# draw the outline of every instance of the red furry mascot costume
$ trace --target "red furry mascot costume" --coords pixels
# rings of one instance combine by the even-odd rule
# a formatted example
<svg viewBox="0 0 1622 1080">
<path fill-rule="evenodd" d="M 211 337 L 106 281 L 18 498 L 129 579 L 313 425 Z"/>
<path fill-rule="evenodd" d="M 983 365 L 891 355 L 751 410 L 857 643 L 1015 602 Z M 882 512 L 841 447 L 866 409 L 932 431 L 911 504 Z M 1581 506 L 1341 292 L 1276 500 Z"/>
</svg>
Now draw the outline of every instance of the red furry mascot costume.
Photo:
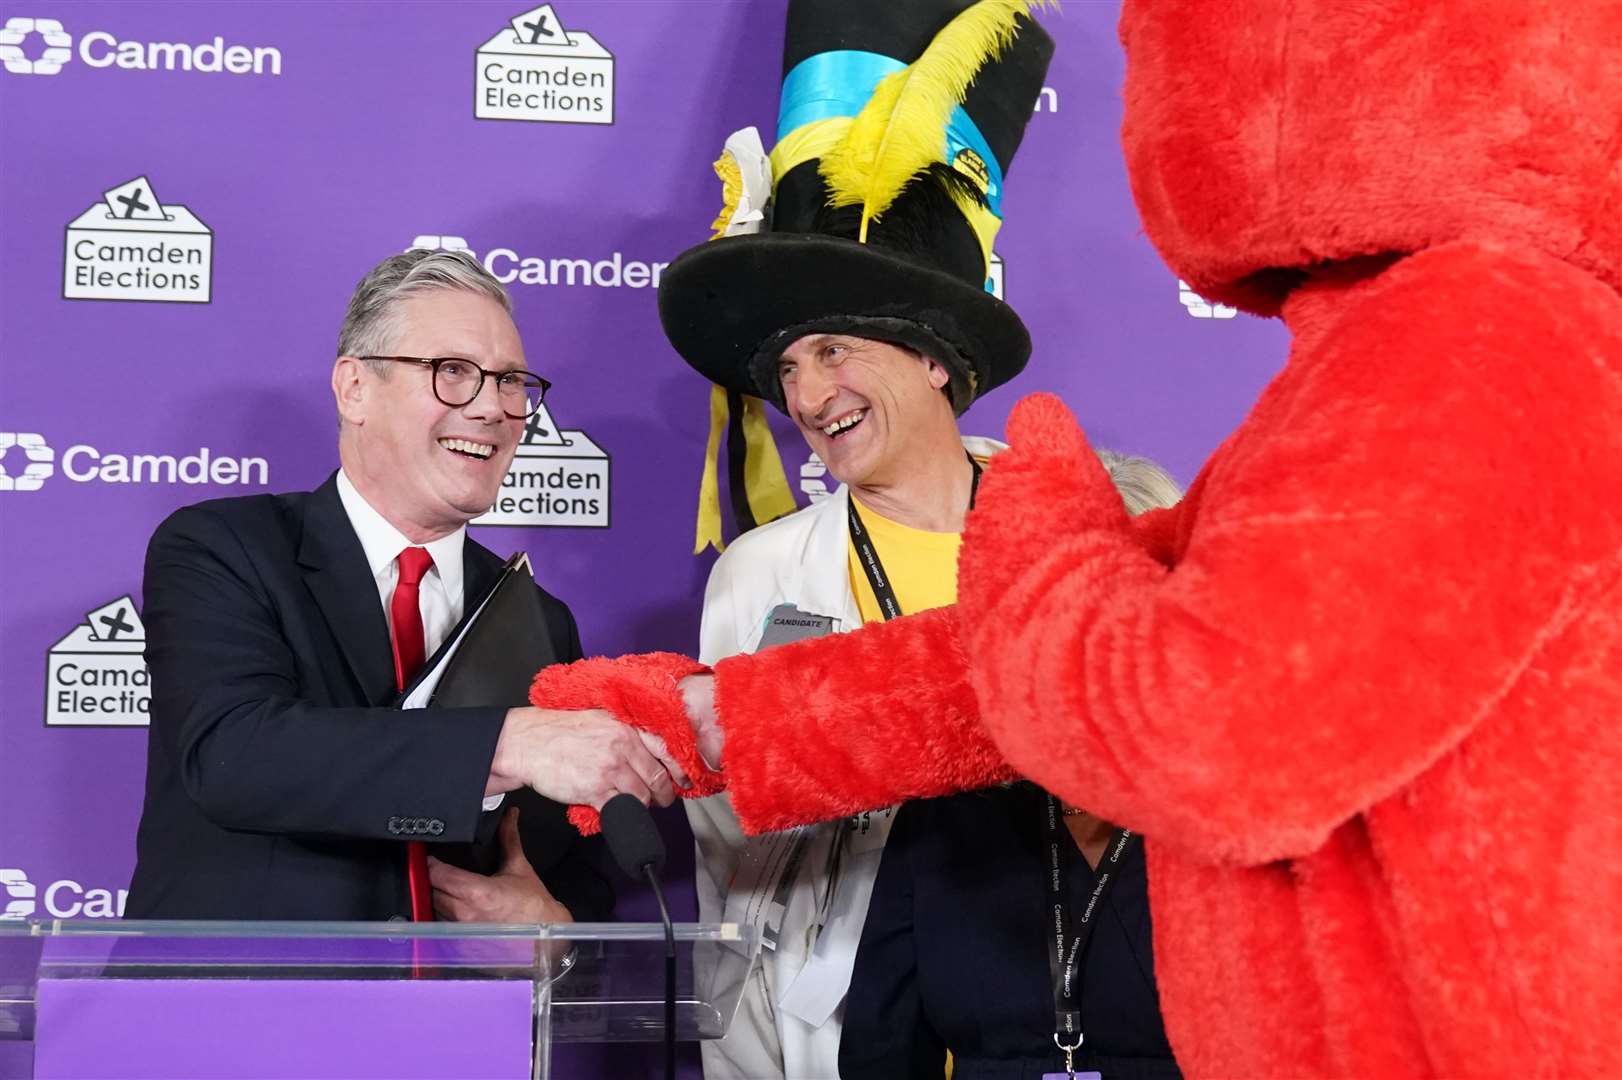
<svg viewBox="0 0 1622 1080">
<path fill-rule="evenodd" d="M 1296 0 L 1127 0 L 1120 28 L 1129 58 L 1124 145 L 1145 228 L 1173 268 L 1204 295 L 1285 320 L 1295 335 L 1289 361 L 1175 510 L 1131 522 L 1070 414 L 1049 396 L 1024 401 L 1008 423 L 1011 448 L 988 468 L 964 539 L 959 606 L 718 664 L 715 703 L 726 736 L 725 777 L 745 826 L 768 829 L 1019 774 L 1146 837 L 1162 1008 L 1174 1052 L 1189 1077 L 1622 1076 L 1622 360 L 1622 4 L 1612 0 Z M 590 705 L 627 679 L 667 698 L 630 717 L 676 738 L 681 723 L 669 676 L 685 669 L 652 661 L 587 663 L 542 680 L 542 701 Z"/>
</svg>

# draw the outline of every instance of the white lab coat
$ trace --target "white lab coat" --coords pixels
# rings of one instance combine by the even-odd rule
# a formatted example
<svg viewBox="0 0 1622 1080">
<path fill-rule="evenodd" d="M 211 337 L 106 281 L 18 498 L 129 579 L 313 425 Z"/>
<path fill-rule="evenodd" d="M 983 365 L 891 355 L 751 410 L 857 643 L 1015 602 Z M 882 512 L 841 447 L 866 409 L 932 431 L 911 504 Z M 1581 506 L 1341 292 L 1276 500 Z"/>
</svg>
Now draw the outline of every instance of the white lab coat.
<svg viewBox="0 0 1622 1080">
<path fill-rule="evenodd" d="M 762 952 L 762 963 L 750 977 L 726 1039 L 702 1043 L 706 1080 L 835 1080 L 844 997 L 893 810 L 886 809 L 854 822 L 847 820 L 811 827 L 788 893 L 776 952 Z M 757 648 L 772 609 L 790 603 L 804 613 L 832 617 L 836 633 L 856 628 L 863 623 L 848 574 L 848 489 L 843 486 L 820 502 L 742 535 L 721 555 L 712 570 L 706 590 L 701 626 L 700 659 L 707 664 Z M 685 802 L 697 849 L 697 890 L 700 920 L 710 922 L 738 915 L 739 896 L 728 912 L 729 888 L 742 860 L 758 853 L 761 841 L 745 841 L 727 795 Z M 1006 447 L 992 439 L 964 437 L 965 449 L 982 459 Z M 716 992 L 729 976 L 701 971 Z M 823 931 L 814 933 L 819 914 L 823 914 Z"/>
</svg>

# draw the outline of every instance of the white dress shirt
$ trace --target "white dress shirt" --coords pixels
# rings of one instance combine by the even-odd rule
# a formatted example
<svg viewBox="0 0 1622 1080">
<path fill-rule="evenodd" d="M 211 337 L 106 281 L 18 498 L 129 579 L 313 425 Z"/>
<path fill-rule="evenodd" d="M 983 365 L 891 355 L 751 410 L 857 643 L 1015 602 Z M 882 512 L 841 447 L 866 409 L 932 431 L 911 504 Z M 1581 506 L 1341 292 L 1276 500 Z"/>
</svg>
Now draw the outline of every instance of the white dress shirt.
<svg viewBox="0 0 1622 1080">
<path fill-rule="evenodd" d="M 338 492 L 347 516 L 359 539 L 378 590 L 381 605 L 393 641 L 392 598 L 399 577 L 398 556 L 407 547 L 422 546 L 430 553 L 433 564 L 419 585 L 419 606 L 424 632 L 424 657 L 432 656 L 461 618 L 463 610 L 463 550 L 466 534 L 465 526 L 439 539 L 423 545 L 414 545 L 364 499 L 341 468 L 337 478 Z"/>
<path fill-rule="evenodd" d="M 406 547 L 425 546 L 433 563 L 419 584 L 418 601 L 424 632 L 424 657 L 431 657 L 460 620 L 463 612 L 463 550 L 466 534 L 465 526 L 426 545 L 414 545 L 364 499 L 341 468 L 337 477 L 337 487 L 344 510 L 359 539 L 378 590 L 381 607 L 393 641 L 392 598 L 399 577 L 398 556 Z M 481 805 L 486 812 L 497 809 L 504 800 L 504 793 L 484 798 Z"/>
</svg>

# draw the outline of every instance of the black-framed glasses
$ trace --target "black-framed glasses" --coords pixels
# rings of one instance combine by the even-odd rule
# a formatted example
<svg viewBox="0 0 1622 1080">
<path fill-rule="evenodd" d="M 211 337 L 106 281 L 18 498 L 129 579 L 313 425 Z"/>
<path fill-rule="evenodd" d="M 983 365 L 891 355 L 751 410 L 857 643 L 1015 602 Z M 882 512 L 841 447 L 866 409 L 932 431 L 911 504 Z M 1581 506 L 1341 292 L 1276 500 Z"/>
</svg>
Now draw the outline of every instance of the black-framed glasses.
<svg viewBox="0 0 1622 1080">
<path fill-rule="evenodd" d="M 549 381 L 528 370 L 490 371 L 467 359 L 451 357 L 435 358 L 371 355 L 356 358 L 365 361 L 385 361 L 409 363 L 432 368 L 432 388 L 437 400 L 450 407 L 462 407 L 473 401 L 482 390 L 486 377 L 494 379 L 498 393 L 498 399 L 505 414 L 511 419 L 525 419 L 537 411 L 551 385 Z"/>
</svg>

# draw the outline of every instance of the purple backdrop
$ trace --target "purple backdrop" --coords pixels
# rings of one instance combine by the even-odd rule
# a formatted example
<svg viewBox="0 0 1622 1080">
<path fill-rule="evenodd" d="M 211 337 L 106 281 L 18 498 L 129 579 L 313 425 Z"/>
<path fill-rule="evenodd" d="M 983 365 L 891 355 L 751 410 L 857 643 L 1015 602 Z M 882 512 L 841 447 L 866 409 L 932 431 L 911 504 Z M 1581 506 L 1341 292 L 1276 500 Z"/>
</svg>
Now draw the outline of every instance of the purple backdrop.
<svg viewBox="0 0 1622 1080">
<path fill-rule="evenodd" d="M 415 244 L 469 247 L 510 283 L 530 363 L 557 384 L 548 404 L 573 445 L 532 448 L 519 463 L 528 484 L 561 484 L 549 517 L 475 533 L 498 552 L 527 548 L 542 582 L 573 605 L 589 652 L 694 648 L 707 558 L 690 556 L 709 388 L 670 351 L 658 329 L 652 280 L 658 265 L 706 236 L 720 196 L 709 166 L 728 131 L 749 123 L 773 131 L 783 15 L 779 0 L 561 0 L 551 13 L 576 43 L 561 56 L 514 45 L 510 22 L 533 3 L 190 3 L 5 0 L 0 41 L 0 548 L 0 903 L 10 915 L 114 915 L 131 870 L 146 746 L 138 615 L 143 551 L 152 528 L 173 508 L 202 498 L 316 486 L 335 465 L 335 421 L 327 380 L 343 305 L 357 278 L 381 257 Z M 1044 20 L 1060 47 L 1010 181 L 1007 223 L 998 241 L 1007 298 L 1029 322 L 1037 348 L 1026 374 L 967 414 L 965 431 L 997 435 L 1016 397 L 1039 388 L 1063 395 L 1100 445 L 1152 455 L 1186 483 L 1283 359 L 1282 328 L 1210 307 L 1182 289 L 1141 235 L 1123 173 L 1118 137 L 1122 72 L 1114 0 L 1073 0 Z M 810 492 L 821 482 L 803 444 L 785 423 L 778 433 L 792 484 Z M 673 866 L 680 914 L 692 916 L 690 855 Z M 664 821 L 679 855 L 689 851 L 679 812 Z M 624 909 L 647 914 L 648 897 L 632 893 Z"/>
</svg>

